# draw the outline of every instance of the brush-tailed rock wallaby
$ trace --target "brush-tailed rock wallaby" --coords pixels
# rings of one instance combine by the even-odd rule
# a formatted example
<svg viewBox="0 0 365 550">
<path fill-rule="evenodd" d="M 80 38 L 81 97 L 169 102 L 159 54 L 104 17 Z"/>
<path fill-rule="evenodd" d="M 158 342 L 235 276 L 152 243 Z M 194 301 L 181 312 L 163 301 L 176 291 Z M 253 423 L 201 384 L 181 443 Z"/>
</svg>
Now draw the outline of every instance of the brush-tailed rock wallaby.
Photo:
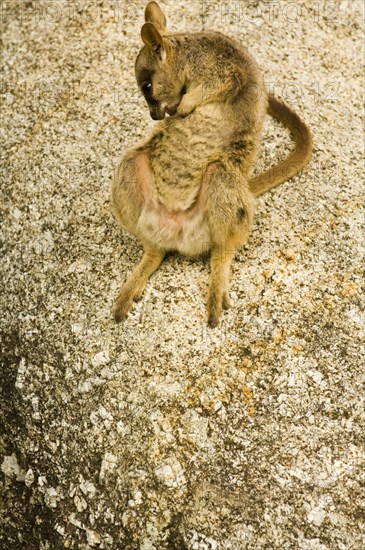
<svg viewBox="0 0 365 550">
<path fill-rule="evenodd" d="M 166 19 L 156 1 L 148 3 L 141 35 L 144 44 L 136 60 L 135 69 L 137 82 L 146 101 L 152 118 L 160 121 L 147 141 L 126 152 L 115 171 L 112 187 L 112 207 L 121 226 L 141 240 L 144 250 L 142 259 L 120 291 L 116 301 L 115 318 L 118 322 L 125 318 L 134 301 L 140 298 L 150 275 L 157 269 L 168 251 L 177 251 L 185 255 L 195 255 L 209 251 L 211 267 L 208 295 L 208 324 L 213 327 L 218 324 L 222 310 L 229 308 L 229 271 L 236 248 L 247 242 L 253 218 L 255 198 L 297 174 L 311 158 L 312 136 L 306 124 L 283 102 L 267 92 L 260 69 L 253 58 L 238 42 L 218 32 L 172 33 L 166 31 Z M 283 161 L 255 177 L 251 177 L 250 172 L 257 155 L 261 129 L 267 112 L 283 123 L 292 133 L 295 143 L 294 151 Z"/>
</svg>

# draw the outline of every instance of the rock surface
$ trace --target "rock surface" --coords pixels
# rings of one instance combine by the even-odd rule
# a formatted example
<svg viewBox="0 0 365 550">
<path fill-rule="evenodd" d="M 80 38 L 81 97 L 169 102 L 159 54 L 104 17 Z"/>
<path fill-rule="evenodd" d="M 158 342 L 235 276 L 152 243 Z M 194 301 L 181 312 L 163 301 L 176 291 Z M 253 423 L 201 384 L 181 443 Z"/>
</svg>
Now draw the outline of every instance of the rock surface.
<svg viewBox="0 0 365 550">
<path fill-rule="evenodd" d="M 315 152 L 309 169 L 258 201 L 256 219 L 249 243 L 235 255 L 231 288 L 233 305 L 216 330 L 207 329 L 205 305 L 208 271 L 205 258 L 186 259 L 172 254 L 148 283 L 146 293 L 123 324 L 115 326 L 111 313 L 117 289 L 141 256 L 141 244 L 118 227 L 110 212 L 109 193 L 111 173 L 122 151 L 148 135 L 154 125 L 135 86 L 133 64 L 139 48 L 144 2 L 57 2 L 12 1 L 2 3 L 2 211 L 2 339 L 0 471 L 1 487 L 1 547 L 9 549 L 105 548 L 118 550 L 298 548 L 302 550 L 343 550 L 364 548 L 364 307 L 362 290 L 364 258 L 362 79 L 364 8 L 363 1 L 296 2 L 162 2 L 172 30 L 195 31 L 214 28 L 240 39 L 261 63 L 270 89 L 287 100 L 309 122 L 315 137 Z M 258 170 L 288 153 L 290 138 L 279 125 L 267 119 Z"/>
</svg>

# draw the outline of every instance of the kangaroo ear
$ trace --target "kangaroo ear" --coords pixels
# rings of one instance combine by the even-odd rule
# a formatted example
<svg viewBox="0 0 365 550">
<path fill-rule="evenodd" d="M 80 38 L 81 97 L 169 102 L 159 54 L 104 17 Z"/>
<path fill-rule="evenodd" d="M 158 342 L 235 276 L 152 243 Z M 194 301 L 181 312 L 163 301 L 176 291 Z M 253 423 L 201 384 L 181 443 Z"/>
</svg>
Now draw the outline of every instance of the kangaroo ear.
<svg viewBox="0 0 365 550">
<path fill-rule="evenodd" d="M 145 12 L 145 22 L 153 24 L 159 31 L 163 33 L 166 29 L 166 18 L 161 9 L 157 3 L 151 0 L 146 7 Z"/>
<path fill-rule="evenodd" d="M 163 46 L 163 39 L 160 33 L 152 23 L 148 22 L 142 26 L 141 33 L 141 37 L 144 43 L 148 46 L 155 51 L 159 51 Z"/>
</svg>

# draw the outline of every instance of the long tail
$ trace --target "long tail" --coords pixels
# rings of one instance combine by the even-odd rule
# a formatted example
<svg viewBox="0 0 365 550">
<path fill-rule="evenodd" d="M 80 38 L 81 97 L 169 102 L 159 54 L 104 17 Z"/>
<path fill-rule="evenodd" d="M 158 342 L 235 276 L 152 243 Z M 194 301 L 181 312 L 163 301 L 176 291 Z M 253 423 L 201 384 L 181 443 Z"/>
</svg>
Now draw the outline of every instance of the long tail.
<svg viewBox="0 0 365 550">
<path fill-rule="evenodd" d="M 251 179 L 249 183 L 250 188 L 255 197 L 259 196 L 284 182 L 296 174 L 307 164 L 311 157 L 313 146 L 313 142 L 312 135 L 308 127 L 295 112 L 282 101 L 269 94 L 269 100 L 268 113 L 281 122 L 290 130 L 295 142 L 295 149 L 286 159 Z"/>
</svg>

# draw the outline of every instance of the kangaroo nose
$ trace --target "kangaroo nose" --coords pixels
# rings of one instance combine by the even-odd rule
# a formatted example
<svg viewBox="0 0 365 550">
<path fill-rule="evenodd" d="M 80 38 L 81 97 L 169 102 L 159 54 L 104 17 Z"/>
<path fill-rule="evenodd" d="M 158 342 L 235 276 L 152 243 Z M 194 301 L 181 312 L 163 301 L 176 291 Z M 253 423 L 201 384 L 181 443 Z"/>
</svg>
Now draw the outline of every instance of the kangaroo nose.
<svg viewBox="0 0 365 550">
<path fill-rule="evenodd" d="M 160 111 L 160 110 L 157 111 L 153 110 L 155 111 L 150 111 L 150 115 L 153 120 L 162 120 L 165 116 L 165 115 L 164 111 Z"/>
</svg>

